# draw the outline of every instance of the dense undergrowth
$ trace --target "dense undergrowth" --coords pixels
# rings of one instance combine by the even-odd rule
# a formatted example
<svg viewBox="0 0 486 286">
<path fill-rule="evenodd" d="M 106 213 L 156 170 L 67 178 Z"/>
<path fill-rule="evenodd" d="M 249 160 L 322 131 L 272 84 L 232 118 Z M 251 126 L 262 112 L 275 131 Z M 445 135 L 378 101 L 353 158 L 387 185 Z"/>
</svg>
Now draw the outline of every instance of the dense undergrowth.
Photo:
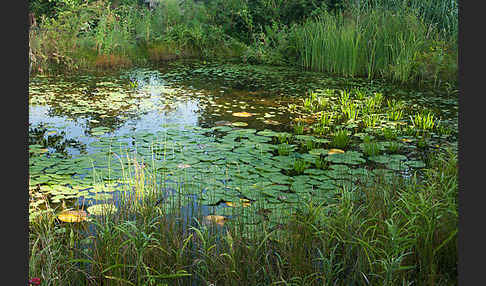
<svg viewBox="0 0 486 286">
<path fill-rule="evenodd" d="M 375 178 L 372 184 L 357 185 L 354 189 L 341 188 L 333 202 L 308 201 L 298 210 L 282 216 L 280 225 L 272 226 L 264 220 L 250 228 L 244 226 L 237 220 L 218 221 L 218 216 L 204 217 L 198 212 L 194 213 L 195 222 L 181 210 L 177 201 L 161 202 L 157 200 L 160 190 L 150 183 L 141 184 L 140 177 L 149 178 L 153 175 L 149 172 L 132 177 L 134 189 L 145 191 L 145 198 L 135 204 L 132 196 L 122 200 L 117 213 L 106 212 L 100 216 L 91 216 L 91 222 L 60 223 L 53 212 L 45 212 L 30 223 L 29 242 L 29 277 L 40 277 L 45 285 L 196 285 L 303 285 L 456 285 L 457 281 L 457 155 L 453 152 L 446 152 L 430 157 L 424 176 Z M 240 213 L 246 208 L 238 208 Z"/>
<path fill-rule="evenodd" d="M 403 83 L 455 84 L 457 71 L 457 1 L 353 1 L 309 0 L 292 1 L 238 0 L 187 0 L 183 1 L 173 0 L 162 1 L 152 10 L 137 1 L 79 1 L 75 0 L 43 1 L 31 1 L 30 10 L 36 14 L 38 25 L 30 30 L 31 60 L 34 72 L 69 71 L 80 69 L 93 69 L 118 68 L 180 58 L 196 57 L 205 59 L 224 58 L 236 58 L 243 62 L 278 65 L 293 65 L 308 69 L 349 76 L 380 77 Z"/>
</svg>

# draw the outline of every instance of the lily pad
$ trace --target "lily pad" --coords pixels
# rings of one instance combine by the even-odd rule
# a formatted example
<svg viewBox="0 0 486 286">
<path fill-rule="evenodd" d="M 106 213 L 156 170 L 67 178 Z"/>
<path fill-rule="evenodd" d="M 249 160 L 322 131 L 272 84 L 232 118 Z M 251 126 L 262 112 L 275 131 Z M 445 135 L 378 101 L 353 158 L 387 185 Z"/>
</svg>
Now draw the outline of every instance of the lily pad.
<svg viewBox="0 0 486 286">
<path fill-rule="evenodd" d="M 243 112 L 235 112 L 237 113 L 233 113 L 232 115 L 238 117 L 249 117 L 254 115 L 253 113 Z"/>
<path fill-rule="evenodd" d="M 333 148 L 329 150 L 327 154 L 330 155 L 338 154 L 342 154 L 346 152 L 345 151 L 340 149 L 334 148 Z"/>
<path fill-rule="evenodd" d="M 87 221 L 88 215 L 85 210 L 68 210 L 61 212 L 57 217 L 60 221 L 69 223 Z"/>
</svg>

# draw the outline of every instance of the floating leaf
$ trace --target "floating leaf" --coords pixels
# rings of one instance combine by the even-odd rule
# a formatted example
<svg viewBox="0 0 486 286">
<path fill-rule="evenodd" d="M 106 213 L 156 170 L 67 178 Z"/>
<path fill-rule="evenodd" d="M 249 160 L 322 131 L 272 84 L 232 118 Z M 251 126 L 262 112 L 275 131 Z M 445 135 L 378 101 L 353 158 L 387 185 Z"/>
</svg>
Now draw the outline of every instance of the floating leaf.
<svg viewBox="0 0 486 286">
<path fill-rule="evenodd" d="M 223 226 L 227 219 L 227 217 L 218 215 L 207 215 L 209 216 L 205 216 L 203 220 L 203 224 L 209 224 L 213 223 L 217 224 L 221 226 Z"/>
<path fill-rule="evenodd" d="M 67 210 L 58 214 L 57 218 L 61 221 L 70 223 L 74 222 L 78 222 L 87 221 L 87 218 L 88 214 L 83 210 Z"/>
<path fill-rule="evenodd" d="M 238 117 L 249 117 L 254 115 L 254 114 L 246 112 L 235 112 L 237 113 L 233 113 L 232 115 Z"/>
<path fill-rule="evenodd" d="M 243 127 L 248 126 L 248 123 L 242 122 L 235 122 L 231 123 L 232 126 L 239 127 Z"/>
<path fill-rule="evenodd" d="M 327 154 L 330 155 L 337 154 L 341 154 L 345 153 L 345 151 L 340 149 L 333 148 L 329 150 Z"/>
</svg>

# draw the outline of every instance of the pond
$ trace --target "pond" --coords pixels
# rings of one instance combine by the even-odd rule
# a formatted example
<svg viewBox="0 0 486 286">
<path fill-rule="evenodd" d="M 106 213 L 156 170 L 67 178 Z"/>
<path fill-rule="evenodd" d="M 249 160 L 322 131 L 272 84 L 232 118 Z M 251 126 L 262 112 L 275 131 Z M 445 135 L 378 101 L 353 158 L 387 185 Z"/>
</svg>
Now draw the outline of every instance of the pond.
<svg viewBox="0 0 486 286">
<path fill-rule="evenodd" d="M 406 177 L 424 168 L 428 154 L 457 144 L 457 95 L 451 90 L 426 90 L 398 87 L 383 81 L 329 77 L 323 74 L 288 68 L 186 60 L 181 60 L 158 66 L 107 73 L 74 75 L 38 76 L 31 78 L 29 86 L 29 181 L 31 198 L 29 210 L 31 218 L 48 207 L 89 207 L 96 204 L 117 203 L 123 195 L 136 193 L 141 189 L 154 191 L 164 206 L 176 201 L 189 212 L 193 211 L 195 198 L 204 215 L 231 216 L 238 207 L 255 213 L 271 209 L 275 213 L 290 212 L 306 200 L 332 201 L 341 186 L 352 188 L 359 184 L 370 183 L 375 176 L 386 177 L 396 171 Z"/>
</svg>

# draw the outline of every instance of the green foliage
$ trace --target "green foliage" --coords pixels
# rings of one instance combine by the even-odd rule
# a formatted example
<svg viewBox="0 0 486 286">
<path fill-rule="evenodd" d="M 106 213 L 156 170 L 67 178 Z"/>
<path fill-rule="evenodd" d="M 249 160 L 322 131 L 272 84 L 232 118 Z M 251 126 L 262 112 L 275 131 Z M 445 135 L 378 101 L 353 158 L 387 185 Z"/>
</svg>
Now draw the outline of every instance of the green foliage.
<svg viewBox="0 0 486 286">
<path fill-rule="evenodd" d="M 334 148 L 344 149 L 347 147 L 351 140 L 351 137 L 349 136 L 347 131 L 343 129 L 341 129 L 336 131 L 335 131 L 332 137 L 331 146 L 336 147 Z"/>
<path fill-rule="evenodd" d="M 430 112 L 421 112 L 417 113 L 412 117 L 411 115 L 411 120 L 412 122 L 414 127 L 423 130 L 429 130 L 433 129 L 438 121 L 435 117 L 434 113 Z"/>
</svg>

